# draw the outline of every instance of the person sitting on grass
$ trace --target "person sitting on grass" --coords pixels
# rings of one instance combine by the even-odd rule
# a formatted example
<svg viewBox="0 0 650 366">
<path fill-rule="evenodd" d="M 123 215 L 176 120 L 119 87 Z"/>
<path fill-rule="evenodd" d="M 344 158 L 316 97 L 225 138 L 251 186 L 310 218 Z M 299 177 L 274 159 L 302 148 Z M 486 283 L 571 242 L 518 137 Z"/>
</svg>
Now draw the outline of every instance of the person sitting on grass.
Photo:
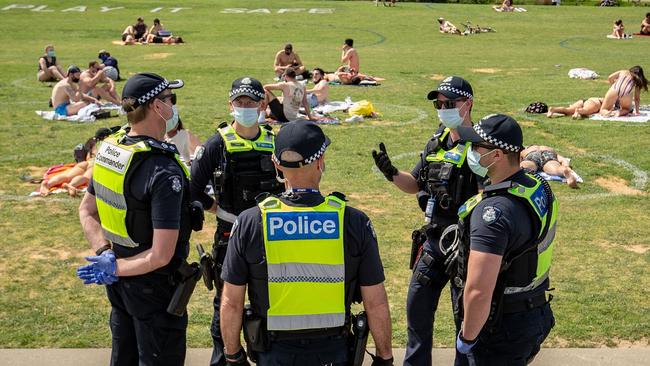
<svg viewBox="0 0 650 366">
<path fill-rule="evenodd" d="M 105 72 L 109 78 L 110 77 L 115 81 L 120 81 L 120 73 L 118 65 L 118 60 L 114 57 L 106 50 L 103 49 L 98 52 L 98 57 L 101 61 L 100 68 L 103 69 L 110 67 L 114 68 L 117 73 L 115 80 L 109 74 Z"/>
<path fill-rule="evenodd" d="M 641 24 L 641 27 L 640 34 L 645 35 L 650 35 L 650 12 L 648 12 L 643 20 Z"/>
<path fill-rule="evenodd" d="M 153 21 L 153 25 L 150 27 L 147 33 L 148 35 L 151 34 L 158 36 L 160 31 L 164 31 L 164 26 L 161 24 L 159 19 L 157 18 L 156 17 Z"/>
<path fill-rule="evenodd" d="M 641 89 L 648 91 L 648 81 L 644 75 L 643 69 L 638 65 L 626 70 L 621 70 L 609 75 L 608 80 L 611 85 L 605 96 L 599 113 L 603 116 L 608 117 L 617 117 L 624 116 L 632 112 L 633 108 L 636 115 L 639 115 L 640 99 L 640 95 Z M 632 99 L 632 91 L 634 91 L 634 99 Z"/>
<path fill-rule="evenodd" d="M 587 99 L 582 99 L 575 102 L 567 107 L 549 107 L 547 114 L 546 113 L 547 117 L 552 118 L 554 114 L 561 114 L 565 116 L 572 116 L 573 119 L 577 119 L 591 116 L 599 112 L 603 102 L 603 98 L 591 97 Z"/>
<path fill-rule="evenodd" d="M 439 24 L 439 32 L 445 34 L 456 34 L 460 35 L 461 31 L 454 25 L 450 22 L 441 17 L 437 19 Z"/>
<path fill-rule="evenodd" d="M 625 28 L 622 20 L 620 19 L 614 22 L 613 26 L 612 35 L 617 39 L 621 39 L 626 38 L 624 31 Z"/>
<path fill-rule="evenodd" d="M 501 6 L 493 6 L 493 9 L 497 11 L 498 12 L 510 12 L 514 11 L 515 8 L 514 8 L 512 0 L 504 0 Z"/>
<path fill-rule="evenodd" d="M 354 40 L 349 38 L 345 39 L 344 43 L 341 48 L 342 49 L 341 60 L 342 65 L 336 69 L 341 72 L 353 72 L 351 71 L 360 72 L 360 62 L 358 53 L 355 48 L 353 48 Z"/>
<path fill-rule="evenodd" d="M 551 147 L 545 146 L 532 145 L 520 152 L 520 167 L 533 172 L 544 172 L 549 175 L 554 176 L 561 176 L 565 178 L 568 185 L 572 188 L 577 188 L 577 177 L 570 165 L 570 160 L 560 155 Z"/>
<path fill-rule="evenodd" d="M 76 115 L 82 108 L 92 103 L 99 103 L 97 99 L 91 96 L 81 93 L 79 86 L 81 71 L 77 66 L 72 65 L 68 68 L 67 77 L 60 81 L 53 87 L 51 99 L 52 105 L 55 106 L 55 113 L 62 116 Z"/>
<path fill-rule="evenodd" d="M 37 79 L 42 82 L 51 81 L 57 81 L 61 80 L 65 78 L 65 74 L 63 70 L 59 64 L 56 57 L 56 53 L 53 45 L 47 45 L 45 48 L 45 54 L 39 58 L 38 65 Z"/>
<path fill-rule="evenodd" d="M 298 79 L 309 79 L 310 76 L 297 53 L 293 52 L 293 45 L 289 43 L 285 45 L 284 49 L 277 52 L 275 57 L 274 64 L 274 73 L 279 80 L 288 68 L 293 68 L 297 75 Z"/>
<path fill-rule="evenodd" d="M 329 73 L 325 74 L 325 79 L 329 82 L 339 82 L 344 85 L 359 85 L 363 81 L 381 81 L 386 80 L 382 78 L 356 72 L 355 70 L 352 70 L 348 72 L 338 71 L 333 73 Z"/>
<path fill-rule="evenodd" d="M 142 42 L 145 38 L 147 34 L 147 26 L 144 22 L 143 17 L 138 17 L 136 24 L 130 25 L 126 27 L 122 34 L 122 40 L 125 45 L 132 45 L 138 42 Z"/>
<path fill-rule="evenodd" d="M 263 86 L 265 93 L 265 103 L 270 109 L 272 117 L 279 122 L 283 123 L 293 121 L 299 119 L 299 111 L 301 106 L 304 107 L 308 119 L 312 120 L 309 103 L 307 102 L 305 85 L 296 80 L 296 73 L 292 68 L 288 68 L 285 73 L 283 82 L 272 84 L 267 84 Z M 273 94 L 272 90 L 278 90 L 282 92 L 282 102 Z"/>
<path fill-rule="evenodd" d="M 116 92 L 115 82 L 106 76 L 98 61 L 91 61 L 89 64 L 88 69 L 81 74 L 79 84 L 81 92 L 92 97 L 101 98 L 116 105 L 121 105 L 121 101 Z M 99 86 L 100 83 L 104 85 Z"/>
<path fill-rule="evenodd" d="M 306 90 L 307 94 L 307 99 L 311 108 L 327 103 L 329 94 L 329 87 L 328 82 L 325 78 L 325 72 L 320 68 L 315 68 L 312 72 L 312 80 L 314 83 L 314 88 Z"/>
<path fill-rule="evenodd" d="M 66 189 L 70 196 L 76 196 L 80 188 L 88 184 L 92 176 L 95 156 L 97 151 L 97 143 L 112 133 L 110 129 L 106 128 L 101 128 L 96 131 L 95 136 L 86 141 L 84 145 L 84 150 L 87 151 L 86 159 L 76 164 L 72 167 L 62 172 L 48 177 L 41 182 L 40 191 L 41 196 L 47 196 L 53 187 L 60 187 Z"/>
</svg>

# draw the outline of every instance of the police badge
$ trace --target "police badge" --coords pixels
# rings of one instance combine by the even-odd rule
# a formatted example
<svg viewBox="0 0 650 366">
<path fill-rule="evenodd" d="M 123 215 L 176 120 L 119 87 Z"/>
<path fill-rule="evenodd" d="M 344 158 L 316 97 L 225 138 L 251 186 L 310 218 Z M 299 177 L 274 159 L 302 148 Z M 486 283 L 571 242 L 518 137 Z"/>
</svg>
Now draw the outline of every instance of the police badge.
<svg viewBox="0 0 650 366">
<path fill-rule="evenodd" d="M 179 193 L 182 189 L 182 185 L 179 177 L 178 176 L 174 176 L 173 178 L 172 176 L 172 187 L 171 187 L 174 192 Z"/>
<path fill-rule="evenodd" d="M 493 222 L 500 217 L 501 213 L 501 210 L 493 206 L 485 206 L 483 210 L 482 217 L 484 221 L 488 224 L 492 223 Z"/>
</svg>

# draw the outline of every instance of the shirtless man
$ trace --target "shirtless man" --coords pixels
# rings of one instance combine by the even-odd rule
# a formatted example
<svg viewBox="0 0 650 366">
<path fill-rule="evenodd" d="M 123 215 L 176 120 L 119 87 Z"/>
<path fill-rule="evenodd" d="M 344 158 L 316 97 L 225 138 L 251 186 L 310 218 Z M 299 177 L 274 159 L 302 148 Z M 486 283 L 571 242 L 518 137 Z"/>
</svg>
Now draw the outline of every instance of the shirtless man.
<svg viewBox="0 0 650 366">
<path fill-rule="evenodd" d="M 59 64 L 57 60 L 55 51 L 53 45 L 47 45 L 45 48 L 45 54 L 39 58 L 38 65 L 38 71 L 37 76 L 38 80 L 43 82 L 48 81 L 58 81 L 63 79 L 65 74 L 63 70 Z"/>
<path fill-rule="evenodd" d="M 116 92 L 114 81 L 106 76 L 98 61 L 91 61 L 89 64 L 89 68 L 81 74 L 79 85 L 81 92 L 92 97 L 100 97 L 116 105 L 121 105 L 121 101 Z M 97 86 L 102 82 L 103 86 Z"/>
<path fill-rule="evenodd" d="M 296 73 L 291 67 L 285 71 L 284 77 L 285 81 L 273 84 L 268 84 L 263 86 L 265 91 L 265 101 L 276 120 L 283 123 L 292 121 L 298 119 L 298 113 L 301 106 L 305 108 L 306 114 L 309 120 L 312 120 L 309 104 L 306 97 L 305 86 L 296 80 Z M 271 90 L 279 90 L 283 92 L 282 101 L 281 103 Z"/>
<path fill-rule="evenodd" d="M 75 66 L 70 66 L 68 69 L 67 77 L 60 81 L 53 87 L 51 100 L 57 115 L 68 116 L 77 114 L 82 108 L 92 103 L 98 103 L 98 100 L 90 96 L 86 95 L 79 90 L 79 83 L 81 75 L 81 70 Z"/>
<path fill-rule="evenodd" d="M 450 22 L 441 17 L 437 19 L 437 20 L 439 24 L 439 33 L 456 34 L 461 35 L 462 33 L 457 27 Z"/>
<path fill-rule="evenodd" d="M 520 167 L 535 172 L 542 171 L 550 175 L 557 176 L 564 176 L 568 185 L 572 188 L 577 188 L 577 179 L 575 174 L 570 167 L 570 160 L 560 155 L 551 147 L 545 146 L 532 145 L 520 152 Z"/>
<path fill-rule="evenodd" d="M 344 65 L 340 66 L 336 71 L 343 72 L 354 72 L 358 73 L 360 71 L 359 58 L 357 51 L 353 47 L 353 40 L 348 38 L 347 40 L 346 38 L 342 47 L 341 61 Z"/>
<path fill-rule="evenodd" d="M 549 107 L 547 114 L 546 113 L 547 117 L 552 118 L 554 114 L 561 114 L 565 116 L 572 116 L 573 119 L 577 119 L 585 117 L 589 117 L 599 112 L 604 98 L 592 97 L 585 100 L 579 100 L 572 104 L 567 107 Z"/>
<path fill-rule="evenodd" d="M 274 70 L 277 78 L 282 78 L 282 76 L 288 68 L 293 68 L 296 74 L 300 76 L 305 79 L 309 79 L 309 73 L 308 73 L 300 58 L 297 54 L 293 52 L 292 44 L 286 44 L 283 50 L 277 51 L 274 62 Z"/>
<path fill-rule="evenodd" d="M 314 83 L 314 88 L 306 90 L 307 94 L 307 99 L 309 102 L 311 109 L 319 105 L 327 103 L 328 99 L 329 91 L 329 87 L 328 82 L 325 78 L 325 72 L 320 68 L 315 68 L 312 72 L 312 80 Z"/>
<path fill-rule="evenodd" d="M 650 12 L 647 12 L 641 24 L 640 34 L 645 35 L 650 35 Z"/>
</svg>

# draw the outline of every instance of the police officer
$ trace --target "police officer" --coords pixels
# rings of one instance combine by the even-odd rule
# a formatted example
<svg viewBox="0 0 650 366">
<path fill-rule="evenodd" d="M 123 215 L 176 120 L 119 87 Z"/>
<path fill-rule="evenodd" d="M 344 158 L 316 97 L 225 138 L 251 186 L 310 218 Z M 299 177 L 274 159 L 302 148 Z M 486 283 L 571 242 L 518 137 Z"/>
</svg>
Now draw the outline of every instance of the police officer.
<svg viewBox="0 0 650 366">
<path fill-rule="evenodd" d="M 461 126 L 472 126 L 471 115 L 473 104 L 473 91 L 469 82 L 457 76 L 452 76 L 443 80 L 436 89 L 428 93 L 428 99 L 433 101 L 439 118 L 442 124 L 431 139 L 427 142 L 420 160 L 411 172 L 398 171 L 392 164 L 382 142 L 379 152 L 373 151 L 374 160 L 380 171 L 402 191 L 417 195 L 420 206 L 425 213 L 425 226 L 413 233 L 413 244 L 410 267 L 413 271 L 407 298 L 407 324 L 408 340 L 405 356 L 404 365 L 431 365 L 432 361 L 431 355 L 433 331 L 433 322 L 441 293 L 449 280 L 445 263 L 451 250 L 447 228 L 457 222 L 457 210 L 463 202 L 478 192 L 478 179 L 469 168 L 467 161 L 468 143 L 460 143 L 457 129 Z M 463 354 L 457 354 L 456 365 L 467 363 Z M 452 286 L 452 303 L 455 301 L 459 292 Z M 456 319 L 457 327 L 460 327 L 460 319 Z"/>
<path fill-rule="evenodd" d="M 467 201 L 459 210 L 461 239 L 458 252 L 458 273 L 456 282 L 464 287 L 463 298 L 464 321 L 457 338 L 457 350 L 468 355 L 470 365 L 527 365 L 539 351 L 541 344 L 554 325 L 554 317 L 545 294 L 549 287 L 549 272 L 556 228 L 557 202 L 548 184 L 538 176 L 527 174 L 519 168 L 519 153 L 522 149 L 523 138 L 521 128 L 515 120 L 508 116 L 499 114 L 485 117 L 472 128 L 460 129 L 461 139 L 472 143 L 468 159 L 471 169 L 480 176 L 489 176 L 491 183 L 483 192 Z"/>
<path fill-rule="evenodd" d="M 264 90 L 260 81 L 250 77 L 243 77 L 233 81 L 229 96 L 229 106 L 234 118 L 231 124 L 225 122 L 220 125 L 217 133 L 207 140 L 203 147 L 197 153 L 196 159 L 191 166 L 191 191 L 193 199 L 200 201 L 206 209 L 216 214 L 217 223 L 212 254 L 214 272 L 204 271 L 204 279 L 209 278 L 206 282 L 210 283 L 210 275 L 215 281 L 216 293 L 214 299 L 214 314 L 211 329 L 214 347 L 211 362 L 212 366 L 225 364 L 219 318 L 219 310 L 221 294 L 220 272 L 232 226 L 237 216 L 244 210 L 256 205 L 255 197 L 262 192 L 279 193 L 284 189 L 277 180 L 271 157 L 274 145 L 274 134 L 270 127 L 259 127 L 258 120 L 260 113 L 265 113 Z M 212 182 L 216 200 L 205 193 L 206 186 Z M 204 263 L 203 267 L 210 267 Z"/>
<path fill-rule="evenodd" d="M 185 261 L 189 251 L 189 237 L 191 232 L 188 173 L 181 162 L 174 146 L 161 142 L 165 133 L 177 124 L 176 97 L 171 90 L 183 87 L 182 80 L 169 81 L 151 72 L 133 75 L 126 83 L 122 93 L 122 102 L 130 127 L 106 138 L 99 144 L 92 179 L 79 208 L 80 219 L 85 235 L 97 256 L 86 257 L 91 263 L 78 269 L 78 275 L 87 283 L 106 285 L 107 295 L 112 307 L 110 321 L 112 336 L 111 365 L 184 365 L 186 347 L 187 312 L 178 317 L 167 312 L 175 287 L 171 277 Z"/>
<path fill-rule="evenodd" d="M 270 196 L 238 217 L 231 236 L 222 274 L 224 282 L 221 323 L 225 344 L 226 357 L 230 364 L 245 364 L 246 357 L 239 340 L 245 292 L 247 286 L 253 317 L 259 317 L 264 325 L 254 339 L 268 339 L 257 352 L 258 365 L 346 365 L 347 356 L 346 336 L 349 326 L 350 304 L 360 292 L 377 350 L 373 365 L 392 365 L 391 324 L 387 296 L 383 285 L 384 275 L 374 231 L 368 217 L 360 211 L 347 206 L 344 196 L 338 193 L 323 197 L 318 189 L 325 167 L 324 153 L 330 141 L 316 124 L 302 119 L 284 125 L 277 135 L 273 159 L 276 168 L 284 174 L 286 192 L 281 196 Z M 244 328 L 249 337 L 254 330 L 246 323 Z"/>
</svg>

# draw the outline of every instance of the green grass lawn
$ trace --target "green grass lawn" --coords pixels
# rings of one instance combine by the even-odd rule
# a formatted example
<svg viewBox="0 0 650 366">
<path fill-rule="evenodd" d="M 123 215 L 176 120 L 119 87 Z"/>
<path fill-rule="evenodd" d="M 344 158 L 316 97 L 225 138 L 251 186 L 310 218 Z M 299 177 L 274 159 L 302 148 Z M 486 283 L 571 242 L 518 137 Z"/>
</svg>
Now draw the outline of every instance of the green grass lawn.
<svg viewBox="0 0 650 366">
<path fill-rule="evenodd" d="M 528 116 L 521 111 L 531 102 L 540 100 L 553 105 L 606 94 L 608 73 L 640 64 L 649 72 L 650 37 L 621 41 L 605 39 L 614 19 L 623 18 L 629 32 L 638 30 L 645 8 L 552 7 L 526 6 L 528 13 L 506 14 L 493 12 L 489 5 L 400 4 L 395 8 L 374 7 L 370 2 L 280 1 L 183 1 L 181 6 L 188 8 L 173 13 L 168 10 L 177 4 L 163 1 L 115 1 L 109 6 L 125 8 L 100 13 L 100 6 L 88 0 L 86 12 L 63 11 L 84 1 L 40 1 L 55 12 L 35 12 L 23 9 L 0 11 L 0 234 L 0 347 L 109 347 L 108 305 L 103 288 L 83 286 L 74 273 L 89 251 L 76 215 L 79 199 L 64 196 L 30 199 L 26 195 L 37 186 L 21 181 L 21 174 L 37 175 L 53 164 L 72 161 L 72 147 L 88 138 L 99 127 L 124 123 L 121 119 L 102 120 L 92 124 L 43 121 L 33 111 L 46 108 L 51 88 L 36 81 L 37 60 L 46 44 L 53 43 L 64 67 L 73 63 L 84 67 L 104 47 L 119 59 L 123 76 L 147 70 L 186 81 L 186 87 L 177 92 L 183 122 L 204 141 L 227 116 L 227 94 L 233 79 L 246 75 L 271 83 L 274 53 L 290 41 L 307 66 L 333 70 L 337 65 L 343 38 L 353 38 L 360 55 L 362 71 L 388 79 L 379 87 L 331 87 L 331 100 L 370 99 L 383 116 L 379 120 L 323 127 L 332 140 L 323 189 L 345 191 L 352 205 L 363 209 L 373 221 L 378 234 L 393 317 L 394 345 L 405 346 L 405 301 L 409 277 L 407 266 L 411 232 L 424 221 L 414 198 L 400 192 L 374 171 L 370 152 L 382 140 L 400 169 L 410 169 L 438 123 L 434 108 L 425 96 L 446 75 L 461 75 L 472 83 L 475 93 L 474 121 L 489 113 L 509 113 L 523 124 L 526 144 L 548 144 L 570 158 L 576 170 L 586 181 L 578 191 L 553 183 L 560 202 L 559 225 L 552 274 L 556 326 L 546 344 L 554 346 L 647 345 L 650 338 L 650 238 L 650 204 L 648 183 L 650 126 L 643 124 L 547 119 L 540 115 Z M 188 42 L 180 46 L 113 46 L 123 28 L 141 14 L 149 24 L 155 16 Z M 190 305 L 189 347 L 210 347 L 209 326 L 212 314 L 211 294 L 199 285 Z M 495 28 L 497 33 L 465 37 L 440 35 L 434 20 L 441 15 L 457 24 L 466 21 Z M 448 295 L 444 295 L 437 316 L 434 345 L 451 347 L 454 338 Z M 597 71 L 602 77 L 592 82 L 567 78 L 569 68 L 586 67 Z M 278 13 L 281 8 L 334 8 L 332 14 Z M 226 14 L 221 11 L 228 8 L 269 9 L 272 13 Z M 209 245 L 214 227 L 212 223 L 192 241 Z M 648 104 L 648 94 L 643 94 L 641 103 Z M 0 9 L 13 2 L 1 0 Z"/>
</svg>

